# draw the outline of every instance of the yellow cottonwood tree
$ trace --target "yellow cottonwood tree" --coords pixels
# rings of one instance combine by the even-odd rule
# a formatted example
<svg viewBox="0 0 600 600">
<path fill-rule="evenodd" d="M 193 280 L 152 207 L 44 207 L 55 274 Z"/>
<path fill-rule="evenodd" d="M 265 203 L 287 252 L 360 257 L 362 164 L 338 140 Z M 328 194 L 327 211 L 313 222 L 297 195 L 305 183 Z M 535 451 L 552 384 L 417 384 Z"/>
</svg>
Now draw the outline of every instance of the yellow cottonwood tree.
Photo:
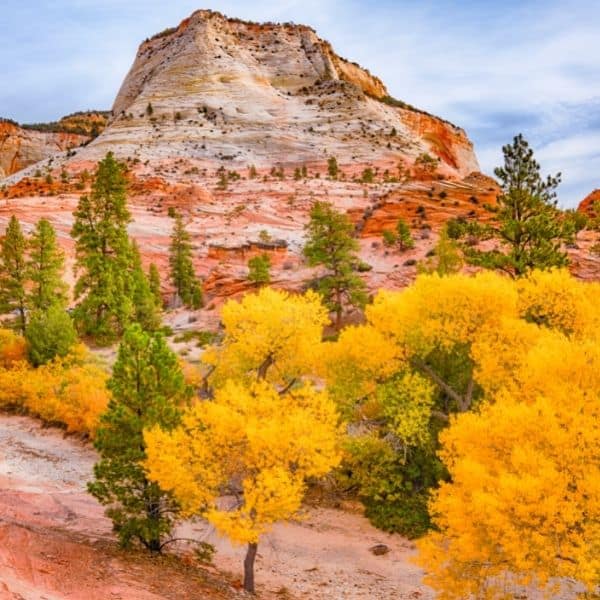
<svg viewBox="0 0 600 600">
<path fill-rule="evenodd" d="M 427 526 L 424 496 L 418 507 L 414 502 L 417 493 L 425 494 L 447 475 L 435 456 L 438 432 L 447 426 L 453 414 L 470 411 L 508 386 L 519 392 L 525 358 L 531 350 L 559 333 L 577 340 L 599 335 L 600 284 L 577 281 L 567 271 L 553 270 L 541 273 L 534 272 L 517 281 L 493 272 L 482 272 L 474 276 L 455 274 L 443 278 L 433 274 L 420 276 L 413 285 L 400 292 L 380 291 L 366 311 L 367 324 L 343 331 L 336 343 L 324 345 L 324 374 L 330 394 L 337 401 L 343 416 L 353 422 L 354 438 L 347 464 L 352 479 L 344 487 L 355 487 L 363 497 L 367 510 L 376 524 L 413 536 L 422 534 Z M 387 474 L 383 485 L 374 485 L 370 474 L 386 470 Z M 423 518 L 415 528 L 413 516 L 420 510 Z M 366 462 L 365 450 L 370 455 L 371 469 Z M 363 493 L 367 488 L 375 491 L 372 495 Z M 363 444 L 356 434 L 366 435 Z M 390 460 L 393 453 L 403 460 Z"/>
<path fill-rule="evenodd" d="M 293 517 L 300 508 L 305 489 L 305 478 L 323 476 L 340 462 L 338 416 L 335 404 L 325 391 L 319 391 L 307 381 L 315 373 L 321 353 L 323 327 L 330 319 L 317 294 L 296 295 L 263 287 L 257 294 L 246 295 L 241 302 L 230 301 L 222 309 L 224 332 L 222 344 L 207 349 L 202 361 L 211 368 L 204 382 L 204 395 L 207 399 L 191 407 L 184 415 L 181 426 L 168 433 L 156 428 L 145 433 L 148 475 L 164 489 L 172 491 L 186 514 L 203 516 L 234 542 L 248 544 L 245 562 L 244 588 L 254 590 L 254 563 L 259 537 L 276 522 Z"/>
<path fill-rule="evenodd" d="M 592 593 L 600 583 L 600 383 L 600 347 L 595 339 L 573 340 L 556 332 L 543 338 L 527 352 L 514 378 L 483 405 L 479 412 L 460 415 L 442 435 L 442 457 L 450 472 L 452 482 L 442 484 L 431 505 L 437 530 L 420 542 L 419 562 L 428 572 L 427 582 L 438 591 L 440 599 L 461 599 L 471 597 L 495 599 L 513 598 L 516 592 L 532 590 L 551 592 L 555 586 L 581 585 Z"/>
<path fill-rule="evenodd" d="M 265 379 L 281 386 L 292 385 L 300 377 L 313 372 L 318 361 L 323 329 L 329 321 L 327 310 L 316 293 L 310 291 L 303 295 L 292 294 L 265 287 L 255 294 L 248 294 L 240 302 L 230 301 L 223 307 L 221 319 L 225 330 L 224 338 L 219 346 L 208 348 L 203 357 L 203 362 L 210 366 L 212 372 L 209 378 L 211 386 L 220 387 L 227 379 L 246 380 Z"/>
<path fill-rule="evenodd" d="M 229 381 L 215 391 L 213 399 L 198 403 L 184 414 L 181 426 L 170 432 L 155 428 L 145 433 L 148 475 L 164 489 L 172 492 L 187 515 L 198 515 L 204 517 L 233 542 L 248 545 L 244 566 L 244 589 L 254 592 L 254 563 L 259 539 L 275 522 L 291 518 L 299 512 L 305 489 L 305 478 L 323 476 L 339 462 L 338 440 L 339 432 L 335 405 L 324 391 L 318 391 L 309 385 L 281 394 L 269 382 L 261 381 L 250 384 Z"/>
</svg>

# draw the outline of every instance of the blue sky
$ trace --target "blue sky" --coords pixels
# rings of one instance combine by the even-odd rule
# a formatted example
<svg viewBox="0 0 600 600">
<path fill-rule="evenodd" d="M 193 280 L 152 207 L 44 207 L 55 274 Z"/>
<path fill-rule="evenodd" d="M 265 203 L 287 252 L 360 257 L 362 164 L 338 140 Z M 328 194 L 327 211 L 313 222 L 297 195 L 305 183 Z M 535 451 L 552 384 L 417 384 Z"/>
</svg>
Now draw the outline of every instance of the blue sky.
<svg viewBox="0 0 600 600">
<path fill-rule="evenodd" d="M 382 78 L 394 96 L 443 117 L 465 128 L 474 142 L 483 170 L 489 173 L 501 162 L 501 146 L 521 131 L 530 140 L 545 172 L 562 171 L 561 204 L 571 207 L 600 184 L 600 2 L 596 0 L 553 1 L 515 0 L 362 1 L 356 0 L 228 0 L 222 1 L 174 0 L 2 0 L 0 23 L 0 115 L 23 122 L 50 121 L 70 112 L 90 108 L 109 108 L 143 38 L 179 22 L 197 8 L 210 8 L 245 19 L 300 22 L 311 25 L 344 56 L 358 62 Z"/>
</svg>

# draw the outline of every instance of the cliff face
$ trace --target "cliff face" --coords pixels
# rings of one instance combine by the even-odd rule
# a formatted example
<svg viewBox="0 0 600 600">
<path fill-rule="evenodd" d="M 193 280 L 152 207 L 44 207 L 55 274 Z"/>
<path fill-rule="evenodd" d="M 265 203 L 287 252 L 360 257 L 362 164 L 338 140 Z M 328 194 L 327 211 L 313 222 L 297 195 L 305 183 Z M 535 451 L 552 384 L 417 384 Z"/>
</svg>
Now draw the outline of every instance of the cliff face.
<svg viewBox="0 0 600 600">
<path fill-rule="evenodd" d="M 412 164 L 418 155 L 425 153 L 440 159 L 439 171 L 449 177 L 461 177 L 479 169 L 470 141 L 460 128 L 391 100 L 383 83 L 363 68 L 340 57 L 308 27 L 288 24 L 255 24 L 227 18 L 211 11 L 198 11 L 175 28 L 142 43 L 133 65 L 118 94 L 113 107 L 114 117 L 105 132 L 82 153 L 82 157 L 96 160 L 110 150 L 123 157 L 136 157 L 142 160 L 179 157 L 215 163 L 264 166 L 290 165 L 324 160 L 335 155 L 341 164 Z"/>
<path fill-rule="evenodd" d="M 0 178 L 10 175 L 32 164 L 45 160 L 54 154 L 78 146 L 89 139 L 89 137 L 70 133 L 58 132 L 46 132 L 24 129 L 11 122 L 0 121 Z"/>
</svg>

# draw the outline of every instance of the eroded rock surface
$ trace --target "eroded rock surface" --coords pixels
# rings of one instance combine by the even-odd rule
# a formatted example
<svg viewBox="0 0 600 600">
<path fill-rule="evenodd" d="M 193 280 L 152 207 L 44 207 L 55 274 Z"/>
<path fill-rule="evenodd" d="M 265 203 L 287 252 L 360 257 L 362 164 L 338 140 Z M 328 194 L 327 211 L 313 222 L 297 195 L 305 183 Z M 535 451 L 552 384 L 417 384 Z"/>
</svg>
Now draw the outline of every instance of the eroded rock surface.
<svg viewBox="0 0 600 600">
<path fill-rule="evenodd" d="M 89 137 L 70 133 L 58 132 L 46 132 L 24 129 L 13 123 L 0 120 L 0 178 L 13 174 L 28 166 L 47 159 L 57 153 L 79 146 L 90 138 Z"/>
<path fill-rule="evenodd" d="M 201 522 L 183 524 L 181 535 L 205 540 L 216 545 L 215 566 L 202 570 L 184 554 L 180 559 L 153 559 L 143 552 L 118 551 L 109 521 L 103 515 L 103 508 L 84 490 L 97 456 L 90 447 L 72 438 L 65 438 L 59 430 L 42 428 L 36 421 L 25 417 L 0 415 L 0 599 L 5 600 L 164 600 L 228 600 L 247 597 L 239 589 L 244 548 L 232 546 Z M 287 598 L 309 598 L 317 600 L 384 600 L 433 597 L 429 589 L 421 585 L 421 571 L 408 561 L 414 550 L 411 544 L 399 536 L 378 531 L 355 512 L 313 508 L 297 523 L 280 524 L 262 540 L 256 565 L 258 590 L 261 598 L 273 600 L 282 597 L 281 589 L 287 589 Z M 385 556 L 373 556 L 367 548 L 378 543 L 386 544 L 390 550 Z"/>
</svg>

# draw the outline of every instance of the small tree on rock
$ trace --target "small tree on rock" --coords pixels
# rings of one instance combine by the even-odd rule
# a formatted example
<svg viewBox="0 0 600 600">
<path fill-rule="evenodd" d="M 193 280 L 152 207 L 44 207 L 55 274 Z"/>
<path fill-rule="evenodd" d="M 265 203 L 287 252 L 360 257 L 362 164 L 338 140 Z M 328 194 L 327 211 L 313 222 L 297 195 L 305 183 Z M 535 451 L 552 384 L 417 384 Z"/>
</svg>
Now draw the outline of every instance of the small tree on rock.
<svg viewBox="0 0 600 600">
<path fill-rule="evenodd" d="M 397 243 L 401 251 L 414 248 L 415 243 L 412 237 L 410 229 L 407 223 L 402 219 L 400 219 L 397 224 L 396 228 L 397 238 Z"/>
<path fill-rule="evenodd" d="M 271 261 L 267 253 L 254 257 L 249 260 L 248 265 L 249 269 L 248 278 L 249 281 L 258 286 L 269 284 L 271 279 L 270 274 Z"/>
<path fill-rule="evenodd" d="M 328 159 L 328 174 L 330 178 L 334 180 L 338 178 L 339 170 L 339 169 L 336 157 L 333 156 Z"/>
</svg>

